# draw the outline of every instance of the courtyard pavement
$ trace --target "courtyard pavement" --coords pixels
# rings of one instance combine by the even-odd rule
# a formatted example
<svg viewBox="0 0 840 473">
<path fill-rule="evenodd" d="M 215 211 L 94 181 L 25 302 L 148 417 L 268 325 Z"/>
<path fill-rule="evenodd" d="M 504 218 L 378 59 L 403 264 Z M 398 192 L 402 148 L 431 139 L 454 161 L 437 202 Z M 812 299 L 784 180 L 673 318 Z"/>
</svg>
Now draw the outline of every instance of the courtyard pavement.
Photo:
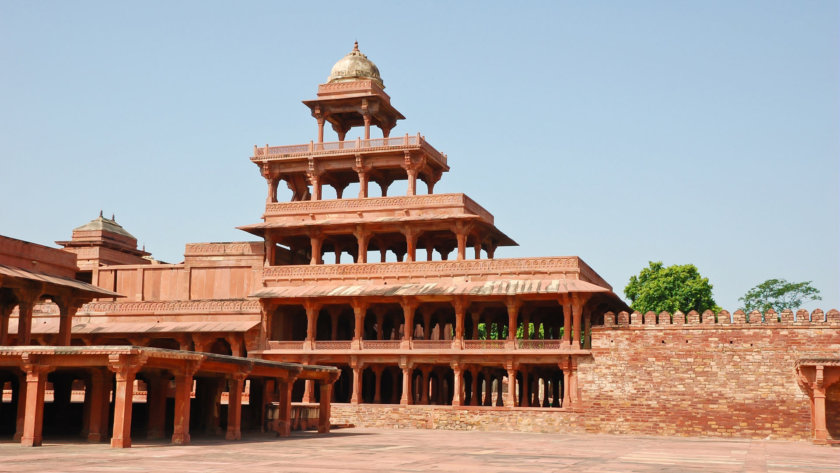
<svg viewBox="0 0 840 473">
<path fill-rule="evenodd" d="M 817 446 L 804 442 L 640 437 L 626 436 L 420 430 L 342 429 L 325 436 L 298 432 L 287 438 L 252 436 L 238 443 L 196 438 L 191 446 L 175 446 L 137 441 L 132 449 L 112 449 L 105 445 L 47 439 L 41 448 L 25 448 L 13 443 L 0 443 L 0 472 L 175 472 L 180 473 L 339 472 L 592 472 L 840 472 L 840 447 Z"/>
</svg>

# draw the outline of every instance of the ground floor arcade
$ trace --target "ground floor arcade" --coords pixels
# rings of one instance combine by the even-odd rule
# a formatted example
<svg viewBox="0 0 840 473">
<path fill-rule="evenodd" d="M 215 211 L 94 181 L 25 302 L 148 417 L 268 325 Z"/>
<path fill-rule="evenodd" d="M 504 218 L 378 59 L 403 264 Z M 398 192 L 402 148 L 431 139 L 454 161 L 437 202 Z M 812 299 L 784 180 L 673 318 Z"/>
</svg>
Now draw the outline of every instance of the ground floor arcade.
<svg viewBox="0 0 840 473">
<path fill-rule="evenodd" d="M 12 437 L 26 446 L 40 446 L 45 432 L 58 435 L 80 435 L 92 443 L 110 438 L 111 447 L 130 447 L 132 435 L 142 435 L 150 439 L 168 437 L 176 444 L 190 443 L 190 431 L 219 435 L 229 440 L 239 440 L 243 429 L 273 429 L 280 435 L 288 435 L 292 424 L 292 390 L 296 380 L 308 380 L 318 385 L 322 400 L 318 406 L 319 432 L 329 432 L 331 390 L 340 373 L 339 369 L 193 352 L 125 346 L 64 347 L 17 346 L 0 348 L 0 384 L 11 389 L 9 402 L 0 402 L 0 434 Z M 138 404 L 134 392 L 139 380 L 144 384 L 146 401 Z M 71 404 L 74 385 L 83 387 L 83 403 Z M 44 403 L 48 382 L 52 388 L 52 403 Z"/>
</svg>

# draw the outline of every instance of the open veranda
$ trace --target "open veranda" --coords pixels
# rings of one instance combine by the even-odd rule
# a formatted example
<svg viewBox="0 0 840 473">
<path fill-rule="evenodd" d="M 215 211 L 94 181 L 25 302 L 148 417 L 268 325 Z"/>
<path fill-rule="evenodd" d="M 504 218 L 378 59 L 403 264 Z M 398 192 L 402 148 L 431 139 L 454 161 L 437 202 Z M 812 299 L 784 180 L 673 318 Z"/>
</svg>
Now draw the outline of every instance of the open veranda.
<svg viewBox="0 0 840 473">
<path fill-rule="evenodd" d="M 822 447 L 803 442 L 757 440 L 651 437 L 503 432 L 373 429 L 345 428 L 320 436 L 313 432 L 293 432 L 290 437 L 278 438 L 268 434 L 246 434 L 240 442 L 233 443 L 197 436 L 191 446 L 175 446 L 161 442 L 136 441 L 133 449 L 111 449 L 106 445 L 45 438 L 46 449 L 25 449 L 12 442 L 0 443 L 0 471 L 31 472 L 94 472 L 131 471 L 228 472 L 247 464 L 248 472 L 376 471 L 437 472 L 446 471 L 517 472 L 521 471 L 636 472 L 836 472 L 840 466 L 840 447 Z"/>
</svg>

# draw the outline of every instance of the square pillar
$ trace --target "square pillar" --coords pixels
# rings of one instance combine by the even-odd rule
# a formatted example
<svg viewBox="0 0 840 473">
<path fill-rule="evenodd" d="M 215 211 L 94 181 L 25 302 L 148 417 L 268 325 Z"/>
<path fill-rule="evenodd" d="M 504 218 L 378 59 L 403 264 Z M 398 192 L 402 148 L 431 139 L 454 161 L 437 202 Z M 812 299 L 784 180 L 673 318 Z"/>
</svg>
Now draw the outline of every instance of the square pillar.
<svg viewBox="0 0 840 473">
<path fill-rule="evenodd" d="M 318 433 L 330 433 L 331 402 L 333 384 L 334 380 L 327 380 L 320 383 L 320 399 L 319 410 Z"/>
<path fill-rule="evenodd" d="M 362 403 L 362 375 L 363 365 L 356 360 L 351 360 L 350 366 L 351 366 L 353 373 L 353 378 L 352 393 L 350 403 L 355 405 Z M 307 380 L 307 382 L 315 382 L 311 380 Z"/>
<path fill-rule="evenodd" d="M 279 389 L 278 410 L 278 419 L 277 432 L 279 436 L 285 437 L 290 435 L 291 431 L 292 403 L 292 390 L 296 378 L 292 377 L 286 380 L 278 380 L 277 383 Z"/>
<path fill-rule="evenodd" d="M 21 446 L 40 446 L 42 443 L 44 400 L 45 388 L 48 374 L 52 369 L 50 366 L 34 365 L 25 365 L 23 368 L 26 374 L 26 385 L 24 415 L 21 442 Z"/>
<path fill-rule="evenodd" d="M 302 399 L 302 402 L 307 403 L 315 403 L 315 381 L 310 379 L 306 379 L 304 383 L 304 391 Z"/>
<path fill-rule="evenodd" d="M 506 368 L 508 379 L 508 391 L 509 407 L 516 407 L 516 369 L 511 365 Z"/>
<path fill-rule="evenodd" d="M 111 443 L 111 448 L 126 448 L 131 447 L 131 422 L 132 418 L 133 390 L 136 374 L 141 365 L 138 363 L 118 357 L 116 361 L 111 361 L 108 368 L 116 374 L 116 383 L 114 401 L 114 416 Z"/>
<path fill-rule="evenodd" d="M 20 301 L 18 305 L 19 313 L 17 339 L 17 345 L 27 345 L 31 344 L 31 335 L 32 315 L 35 303 L 37 299 L 29 298 L 30 299 Z"/>
<path fill-rule="evenodd" d="M 228 417 L 227 428 L 225 440 L 241 440 L 241 409 L 242 393 L 244 386 L 245 374 L 237 374 L 228 380 L 229 384 L 228 411 Z"/>
<path fill-rule="evenodd" d="M 453 382 L 453 395 L 452 406 L 460 406 L 463 404 L 464 396 L 463 388 L 462 371 L 460 364 L 457 362 L 451 362 L 450 365 L 453 370 L 454 375 Z"/>
<path fill-rule="evenodd" d="M 187 368 L 175 373 L 175 399 L 174 422 L 172 439 L 172 443 L 180 445 L 186 445 L 190 443 L 189 425 L 190 423 L 190 397 L 192 389 L 194 369 Z"/>
<path fill-rule="evenodd" d="M 412 400 L 411 373 L 412 370 L 410 366 L 405 365 L 401 365 L 402 375 L 402 390 L 400 402 L 400 405 L 404 406 L 412 404 Z"/>
</svg>

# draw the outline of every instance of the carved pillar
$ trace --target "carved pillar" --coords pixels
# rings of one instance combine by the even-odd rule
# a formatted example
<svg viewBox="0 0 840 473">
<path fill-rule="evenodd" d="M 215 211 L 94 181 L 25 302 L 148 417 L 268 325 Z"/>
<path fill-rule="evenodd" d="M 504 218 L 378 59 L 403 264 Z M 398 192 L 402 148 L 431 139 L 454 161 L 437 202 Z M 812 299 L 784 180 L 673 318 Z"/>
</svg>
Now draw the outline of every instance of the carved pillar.
<svg viewBox="0 0 840 473">
<path fill-rule="evenodd" d="M 506 366 L 506 368 L 508 379 L 508 398 L 510 407 L 516 407 L 516 369 L 515 365 L 511 363 Z"/>
<path fill-rule="evenodd" d="M 278 403 L 277 434 L 284 437 L 289 436 L 291 432 L 292 398 L 292 394 L 294 383 L 297 377 L 290 377 L 289 379 L 283 380 L 277 379 L 277 386 L 279 390 Z"/>
<path fill-rule="evenodd" d="M 452 406 L 462 406 L 464 399 L 464 395 L 461 365 L 456 361 L 454 361 L 449 364 L 453 370 L 454 375 L 453 382 L 453 391 Z"/>
<path fill-rule="evenodd" d="M 376 325 L 376 340 L 383 340 L 383 328 L 385 312 L 387 311 L 387 307 L 379 305 L 381 306 L 376 306 L 373 310 L 375 315 Z"/>
<path fill-rule="evenodd" d="M 21 446 L 40 446 L 42 442 L 44 399 L 45 388 L 48 374 L 53 368 L 44 365 L 30 364 L 24 364 L 23 369 L 26 374 L 26 383 L 24 415 L 21 442 Z"/>
<path fill-rule="evenodd" d="M 478 406 L 481 393 L 480 392 L 480 386 L 478 378 L 478 368 L 472 367 L 470 371 L 471 375 L 470 402 L 470 406 Z"/>
<path fill-rule="evenodd" d="M 314 344 L 317 334 L 317 322 L 321 306 L 320 304 L 312 303 L 305 303 L 305 308 L 307 319 L 307 333 L 305 343 L 305 348 L 310 350 L 314 349 Z"/>
<path fill-rule="evenodd" d="M 518 325 L 518 315 L 521 305 L 521 301 L 512 297 L 507 299 L 506 304 L 508 315 L 508 339 L 511 349 L 514 348 L 516 333 Z"/>
<path fill-rule="evenodd" d="M 403 233 L 406 239 L 406 249 L 407 247 L 406 259 L 408 262 L 412 262 L 416 261 L 416 250 L 417 240 L 418 236 L 416 231 L 409 227 L 404 230 Z"/>
<path fill-rule="evenodd" d="M 493 390 L 492 383 L 492 377 L 486 367 L 482 371 L 484 382 L 484 399 L 482 405 L 485 406 L 492 406 L 492 394 Z"/>
<path fill-rule="evenodd" d="M 479 327 L 481 311 L 480 309 L 476 309 L 471 312 L 471 316 L 473 327 L 471 338 L 473 340 L 479 340 Z"/>
<path fill-rule="evenodd" d="M 431 317 L 434 311 L 433 307 L 427 305 L 422 308 L 421 312 L 423 319 L 423 326 L 424 340 L 429 340 L 431 336 Z"/>
<path fill-rule="evenodd" d="M 275 177 L 266 176 L 266 180 L 268 185 L 268 194 L 266 199 L 266 203 L 277 203 L 277 191 L 279 183 L 279 178 Z"/>
<path fill-rule="evenodd" d="M 143 363 L 136 359 L 130 359 L 116 355 L 110 355 L 108 368 L 116 374 L 116 384 L 114 396 L 114 414 L 111 443 L 111 448 L 127 448 L 131 446 L 131 427 L 133 396 L 133 388 L 136 375 Z"/>
<path fill-rule="evenodd" d="M 401 345 L 401 349 L 409 349 L 412 340 L 413 340 L 415 324 L 414 319 L 415 311 L 418 304 L 412 300 L 404 299 L 401 302 L 401 306 L 403 310 L 404 320 L 404 324 L 403 339 Z"/>
<path fill-rule="evenodd" d="M 354 322 L 354 332 L 352 344 L 352 349 L 362 349 L 362 341 L 364 320 L 368 305 L 358 300 L 353 300 Z"/>
<path fill-rule="evenodd" d="M 189 363 L 184 368 L 174 371 L 175 383 L 175 403 L 173 427 L 172 443 L 179 445 L 186 445 L 190 443 L 189 425 L 190 423 L 190 396 L 193 385 L 193 376 L 197 368 L 195 364 Z"/>
<path fill-rule="evenodd" d="M 362 377 L 364 365 L 353 356 L 350 363 L 353 373 L 353 382 L 351 400 L 351 404 L 360 404 L 362 401 Z"/>
<path fill-rule="evenodd" d="M 814 443 L 821 444 L 827 443 L 828 436 L 826 418 L 826 388 L 824 380 L 824 365 L 817 365 L 815 368 L 815 381 L 812 386 L 813 391 L 812 400 L 813 407 Z"/>
<path fill-rule="evenodd" d="M 318 143 L 323 143 L 324 141 L 324 132 L 325 118 L 320 115 L 316 117 L 316 118 L 318 126 Z"/>
<path fill-rule="evenodd" d="M 412 403 L 411 374 L 412 368 L 406 364 L 401 364 L 402 376 L 402 391 L 400 400 L 400 404 L 404 406 Z"/>
<path fill-rule="evenodd" d="M 359 181 L 359 191 L 358 198 L 368 198 L 369 178 L 368 174 L 365 170 L 361 170 L 357 170 L 358 177 Z"/>
<path fill-rule="evenodd" d="M 18 296 L 18 305 L 19 313 L 17 339 L 17 345 L 29 345 L 31 341 L 32 315 L 35 304 L 40 297 L 40 291 L 34 290 L 22 290 Z"/>
<path fill-rule="evenodd" d="M 356 263 L 367 263 L 367 255 L 370 236 L 370 233 L 365 230 L 361 225 L 358 225 L 354 231 L 354 236 L 356 237 L 358 249 L 357 254 Z"/>
<path fill-rule="evenodd" d="M 453 305 L 455 310 L 455 335 L 453 343 L 453 349 L 461 349 L 463 345 L 464 335 L 464 328 L 466 313 L 466 309 L 468 304 L 464 299 L 458 298 L 453 301 Z"/>
<path fill-rule="evenodd" d="M 55 345 L 62 346 L 70 346 L 71 342 L 71 334 L 72 320 L 81 304 L 80 302 L 71 298 L 55 300 L 59 309 L 59 332 Z"/>
<path fill-rule="evenodd" d="M 422 377 L 421 386 L 421 395 L 420 404 L 427 405 L 429 404 L 429 383 L 430 367 L 425 366 L 421 368 Z"/>
<path fill-rule="evenodd" d="M 243 373 L 239 373 L 228 379 L 229 386 L 228 419 L 225 440 L 241 440 L 241 404 L 243 388 L 246 375 Z"/>
<path fill-rule="evenodd" d="M 563 311 L 564 321 L 563 323 L 564 331 L 562 340 L 564 345 L 567 345 L 571 343 L 571 323 L 572 305 L 570 299 L 567 298 L 565 301 L 560 300 L 563 305 Z"/>
<path fill-rule="evenodd" d="M 331 330 L 330 340 L 334 341 L 338 339 L 338 332 L 339 318 L 342 311 L 342 307 L 338 306 L 331 306 L 328 311 L 330 316 Z"/>
<path fill-rule="evenodd" d="M 8 345 L 8 329 L 9 325 L 10 315 L 13 310 L 16 303 L 9 301 L 4 302 L 0 301 L 0 346 Z"/>
<path fill-rule="evenodd" d="M 367 112 L 366 108 L 363 112 L 364 128 L 364 139 L 369 141 L 370 137 L 370 133 L 371 115 Z M 363 105 L 364 108 L 367 105 Z"/>
<path fill-rule="evenodd" d="M 315 234 L 310 235 L 311 249 L 311 257 L 310 264 L 313 265 L 323 264 L 322 257 L 322 246 L 324 238 L 323 235 L 315 233 Z"/>
<path fill-rule="evenodd" d="M 320 397 L 319 412 L 318 433 L 330 433 L 331 402 L 332 392 L 334 380 L 326 380 L 320 382 Z"/>
<path fill-rule="evenodd" d="M 466 249 L 467 233 L 462 229 L 456 226 L 456 235 L 457 243 L 458 247 L 457 260 L 466 260 Z"/>
</svg>

